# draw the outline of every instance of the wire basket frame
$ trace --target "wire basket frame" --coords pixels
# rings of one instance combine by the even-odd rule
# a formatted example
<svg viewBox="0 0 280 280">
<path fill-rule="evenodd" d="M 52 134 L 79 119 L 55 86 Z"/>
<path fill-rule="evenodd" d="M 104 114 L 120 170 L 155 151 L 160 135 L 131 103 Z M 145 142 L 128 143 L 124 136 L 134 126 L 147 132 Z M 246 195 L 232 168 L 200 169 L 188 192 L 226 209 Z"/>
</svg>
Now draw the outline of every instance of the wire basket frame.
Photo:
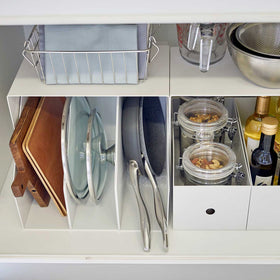
<svg viewBox="0 0 280 280">
<path fill-rule="evenodd" d="M 72 84 L 69 78 L 70 74 L 66 66 L 66 61 L 65 57 L 72 59 L 72 63 L 75 67 L 75 71 L 74 75 L 76 78 L 77 84 L 86 84 L 81 79 L 81 74 L 78 65 L 77 56 L 82 57 L 86 61 L 87 67 L 86 77 L 88 74 L 88 80 L 87 84 L 96 84 L 93 80 L 93 72 L 90 61 L 90 55 L 93 54 L 98 57 L 98 63 L 94 67 L 99 69 L 99 80 L 98 84 L 105 84 L 104 77 L 104 71 L 101 57 L 105 54 L 110 57 L 113 76 L 113 81 L 109 84 L 117 84 L 115 75 L 116 71 L 114 63 L 113 55 L 117 54 L 122 55 L 123 65 L 122 73 L 124 74 L 125 80 L 124 84 L 128 84 L 127 54 L 134 54 L 136 55 L 141 54 L 145 55 L 145 66 L 144 79 L 147 79 L 148 62 L 149 63 L 153 61 L 159 52 L 159 48 L 156 43 L 156 39 L 152 36 L 149 36 L 148 41 L 148 48 L 141 50 L 118 50 L 110 51 L 112 50 L 100 51 L 64 51 L 58 50 L 54 51 L 42 50 L 40 44 L 39 28 L 36 24 L 33 28 L 29 37 L 24 44 L 24 49 L 22 53 L 23 57 L 34 67 L 39 79 L 46 84 L 45 63 L 45 59 L 49 59 L 50 64 L 51 66 L 52 74 L 55 78 L 54 84 L 60 84 L 58 80 L 57 62 L 55 66 L 53 55 L 59 55 L 62 63 L 59 68 L 64 70 L 65 80 L 67 81 L 62 84 Z M 151 55 L 152 48 L 156 51 Z M 72 71 L 70 76 L 73 76 Z"/>
</svg>

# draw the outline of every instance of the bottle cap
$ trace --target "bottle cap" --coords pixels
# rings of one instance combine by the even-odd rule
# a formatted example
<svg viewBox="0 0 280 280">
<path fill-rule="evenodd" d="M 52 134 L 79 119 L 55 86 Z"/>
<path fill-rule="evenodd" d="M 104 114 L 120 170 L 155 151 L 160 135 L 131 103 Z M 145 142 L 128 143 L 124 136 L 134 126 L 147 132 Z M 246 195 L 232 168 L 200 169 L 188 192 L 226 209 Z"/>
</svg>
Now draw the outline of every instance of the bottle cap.
<svg viewBox="0 0 280 280">
<path fill-rule="evenodd" d="M 268 135 L 275 135 L 277 133 L 278 127 L 278 120 L 276 118 L 272 117 L 266 117 L 262 119 L 261 130 L 262 133 Z"/>
<path fill-rule="evenodd" d="M 256 102 L 255 113 L 262 115 L 264 115 L 268 114 L 269 110 L 270 98 L 269 96 L 258 96 Z"/>
</svg>

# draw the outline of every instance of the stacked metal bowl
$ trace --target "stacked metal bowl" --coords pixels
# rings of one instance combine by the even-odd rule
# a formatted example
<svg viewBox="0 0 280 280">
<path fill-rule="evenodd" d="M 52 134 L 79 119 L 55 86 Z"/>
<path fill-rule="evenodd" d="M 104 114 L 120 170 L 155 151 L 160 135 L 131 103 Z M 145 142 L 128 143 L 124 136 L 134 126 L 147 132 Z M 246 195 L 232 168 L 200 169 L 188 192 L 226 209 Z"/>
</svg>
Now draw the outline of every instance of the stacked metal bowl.
<svg viewBox="0 0 280 280">
<path fill-rule="evenodd" d="M 280 88 L 280 23 L 252 23 L 248 24 L 231 24 L 227 30 L 227 38 L 228 48 L 231 56 L 236 65 L 245 77 L 257 85 L 268 88 Z"/>
</svg>

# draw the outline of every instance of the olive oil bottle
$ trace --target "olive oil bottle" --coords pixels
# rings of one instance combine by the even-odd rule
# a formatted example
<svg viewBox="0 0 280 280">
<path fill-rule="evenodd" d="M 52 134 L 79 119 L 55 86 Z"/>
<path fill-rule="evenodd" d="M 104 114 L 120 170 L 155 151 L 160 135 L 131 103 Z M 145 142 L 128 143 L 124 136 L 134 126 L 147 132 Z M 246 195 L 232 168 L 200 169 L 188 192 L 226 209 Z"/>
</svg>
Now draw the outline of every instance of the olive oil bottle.
<svg viewBox="0 0 280 280">
<path fill-rule="evenodd" d="M 259 145 L 259 143 L 261 135 L 261 123 L 263 118 L 267 116 L 269 111 L 270 97 L 266 96 L 258 96 L 256 102 L 255 110 L 254 114 L 249 117 L 246 122 L 245 127 L 244 136 L 247 149 L 248 157 L 249 161 L 250 161 L 253 150 L 257 148 Z"/>
<path fill-rule="evenodd" d="M 274 145 L 275 135 L 277 131 L 278 127 L 278 120 L 273 117 L 266 117 L 262 119 L 261 130 L 261 136 L 258 148 L 255 149 L 252 153 L 250 166 L 253 184 L 258 186 L 271 185 L 273 184 L 274 177 L 277 160 L 277 154 L 274 150 Z"/>
</svg>

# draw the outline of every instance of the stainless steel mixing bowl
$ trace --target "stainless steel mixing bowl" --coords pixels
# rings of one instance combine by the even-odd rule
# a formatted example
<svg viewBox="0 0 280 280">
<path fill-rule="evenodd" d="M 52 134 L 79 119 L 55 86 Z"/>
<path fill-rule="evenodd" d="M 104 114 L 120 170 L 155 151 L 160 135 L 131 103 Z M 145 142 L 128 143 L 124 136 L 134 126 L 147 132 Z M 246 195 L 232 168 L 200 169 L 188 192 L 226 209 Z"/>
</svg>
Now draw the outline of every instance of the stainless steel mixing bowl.
<svg viewBox="0 0 280 280">
<path fill-rule="evenodd" d="M 280 59 L 275 58 L 267 56 L 262 56 L 246 48 L 237 41 L 235 34 L 236 30 L 240 24 L 231 24 L 227 30 L 226 36 L 229 52 L 232 58 L 236 65 L 244 76 L 252 82 L 260 86 L 268 88 L 280 88 Z"/>
<path fill-rule="evenodd" d="M 252 51 L 259 53 L 261 56 L 264 55 L 274 56 L 280 59 L 280 23 L 246 23 L 248 24 L 243 24 L 239 26 L 236 32 L 236 39 L 244 46 Z"/>
</svg>

